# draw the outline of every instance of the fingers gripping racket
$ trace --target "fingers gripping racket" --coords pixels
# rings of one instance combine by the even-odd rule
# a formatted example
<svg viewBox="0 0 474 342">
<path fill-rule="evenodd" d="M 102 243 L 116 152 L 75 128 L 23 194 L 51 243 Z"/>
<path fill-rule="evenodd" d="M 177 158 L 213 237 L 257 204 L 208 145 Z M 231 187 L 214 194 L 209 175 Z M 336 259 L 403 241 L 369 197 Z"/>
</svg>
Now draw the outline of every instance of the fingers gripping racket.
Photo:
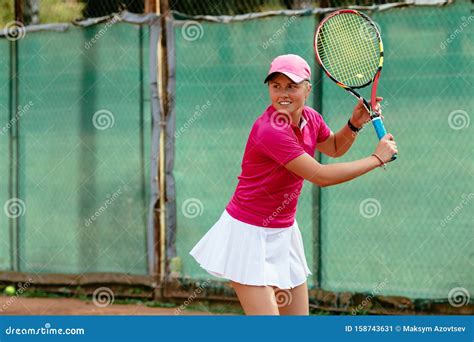
<svg viewBox="0 0 474 342">
<path fill-rule="evenodd" d="M 355 10 L 344 9 L 333 12 L 321 21 L 316 31 L 314 41 L 314 47 L 317 60 L 329 78 L 356 97 L 363 100 L 364 105 L 369 113 L 374 127 L 379 140 L 387 133 L 379 113 L 376 109 L 376 95 L 378 83 L 383 63 L 383 46 L 380 33 L 375 24 L 367 15 Z M 355 89 L 365 87 L 372 83 L 371 100 L 369 104 Z M 392 155 L 392 160 L 396 159 L 397 155 Z"/>
</svg>

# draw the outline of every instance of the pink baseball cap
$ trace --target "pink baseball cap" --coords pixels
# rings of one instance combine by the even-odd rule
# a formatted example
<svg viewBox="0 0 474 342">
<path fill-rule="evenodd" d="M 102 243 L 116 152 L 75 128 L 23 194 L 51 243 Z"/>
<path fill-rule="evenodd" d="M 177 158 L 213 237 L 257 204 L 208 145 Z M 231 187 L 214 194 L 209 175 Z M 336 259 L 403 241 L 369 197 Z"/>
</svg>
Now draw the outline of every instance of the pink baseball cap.
<svg viewBox="0 0 474 342">
<path fill-rule="evenodd" d="M 281 73 L 285 75 L 290 78 L 294 83 L 300 83 L 305 80 L 310 81 L 311 77 L 311 71 L 310 67 L 306 61 L 301 57 L 297 55 L 291 54 L 287 54 L 285 55 L 281 55 L 275 58 L 272 62 L 268 73 L 265 79 L 264 83 L 267 83 L 271 75 L 275 73 Z"/>
</svg>

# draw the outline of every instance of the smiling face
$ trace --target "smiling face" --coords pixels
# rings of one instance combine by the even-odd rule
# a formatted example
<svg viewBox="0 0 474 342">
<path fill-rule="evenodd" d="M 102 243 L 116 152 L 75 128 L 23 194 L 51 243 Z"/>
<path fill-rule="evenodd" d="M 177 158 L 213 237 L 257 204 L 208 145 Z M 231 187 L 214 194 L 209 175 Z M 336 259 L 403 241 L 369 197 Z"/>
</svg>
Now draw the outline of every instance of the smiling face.
<svg viewBox="0 0 474 342">
<path fill-rule="evenodd" d="M 281 73 L 277 74 L 269 80 L 269 94 L 273 107 L 279 111 L 290 113 L 293 116 L 301 112 L 309 95 L 311 88 L 310 82 L 304 81 L 298 84 L 294 82 L 289 78 Z"/>
</svg>

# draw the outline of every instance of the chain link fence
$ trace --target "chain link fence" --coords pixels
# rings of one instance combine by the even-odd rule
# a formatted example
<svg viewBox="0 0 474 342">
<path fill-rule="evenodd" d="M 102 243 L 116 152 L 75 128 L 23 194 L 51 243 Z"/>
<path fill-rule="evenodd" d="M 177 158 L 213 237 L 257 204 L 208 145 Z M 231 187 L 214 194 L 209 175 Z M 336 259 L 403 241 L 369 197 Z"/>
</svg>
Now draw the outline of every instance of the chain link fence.
<svg viewBox="0 0 474 342">
<path fill-rule="evenodd" d="M 23 17 L 26 24 L 36 24 L 69 22 L 82 19 L 108 16 L 125 10 L 134 13 L 144 13 L 146 8 L 145 0 L 67 0 L 22 0 Z M 227 1 L 209 0 L 204 1 L 196 0 L 175 0 L 169 2 L 169 9 L 188 15 L 236 15 L 248 13 L 255 13 L 276 10 L 290 10 L 309 9 L 321 7 L 335 7 L 355 5 L 364 6 L 399 2 L 395 0 L 281 0 L 231 0 Z M 0 27 L 14 20 L 14 8 L 15 0 L 0 0 L 2 11 L 0 15 Z"/>
<path fill-rule="evenodd" d="M 148 273 L 146 243 L 150 196 L 150 153 L 151 135 L 149 61 L 148 57 L 150 33 L 147 25 L 134 25 L 115 17 L 100 24 L 81 27 L 70 25 L 52 25 L 39 31 L 22 30 L 18 36 L 0 36 L 0 60 L 4 66 L 0 75 L 0 105 L 1 113 L 0 144 L 1 168 L 0 263 L 1 269 L 38 274 L 45 273 L 81 274 L 99 272 L 112 272 L 142 275 Z"/>
</svg>

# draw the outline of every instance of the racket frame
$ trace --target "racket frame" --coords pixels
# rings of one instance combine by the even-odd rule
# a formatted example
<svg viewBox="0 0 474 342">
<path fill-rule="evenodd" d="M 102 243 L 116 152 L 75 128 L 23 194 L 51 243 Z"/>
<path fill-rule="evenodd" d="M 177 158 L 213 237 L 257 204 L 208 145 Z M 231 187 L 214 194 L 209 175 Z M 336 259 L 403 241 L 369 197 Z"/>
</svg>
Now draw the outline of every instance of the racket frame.
<svg viewBox="0 0 474 342">
<path fill-rule="evenodd" d="M 314 50 L 318 63 L 323 69 L 327 76 L 339 86 L 347 91 L 357 98 L 363 100 L 364 105 L 371 116 L 371 118 L 376 117 L 381 115 L 375 110 L 376 94 L 378 84 L 378 80 L 383 66 L 384 56 L 383 44 L 382 42 L 381 35 L 377 27 L 371 18 L 365 14 L 356 10 L 350 9 L 342 9 L 331 13 L 320 22 L 315 32 L 314 41 Z M 380 51 L 379 64 L 372 78 L 367 82 L 359 86 L 349 86 L 344 84 L 332 76 L 330 72 L 325 67 L 319 55 L 317 44 L 319 33 L 323 25 L 331 18 L 342 13 L 348 13 L 361 16 L 363 18 L 373 27 L 376 33 Z M 369 104 L 366 99 L 361 96 L 355 89 L 363 88 L 372 83 L 373 85 L 371 95 L 371 103 Z"/>
<path fill-rule="evenodd" d="M 372 19 L 364 13 L 351 9 L 342 9 L 331 13 L 324 18 L 319 24 L 315 32 L 314 41 L 314 49 L 317 61 L 329 78 L 339 86 L 347 91 L 358 99 L 363 101 L 364 106 L 370 115 L 371 120 L 379 140 L 386 134 L 386 130 L 381 119 L 380 114 L 376 109 L 376 97 L 378 82 L 381 72 L 383 66 L 384 56 L 383 44 L 380 32 Z M 349 86 L 344 84 L 332 76 L 330 72 L 325 67 L 319 54 L 317 43 L 321 29 L 326 22 L 335 16 L 344 13 L 348 13 L 360 16 L 366 20 L 374 29 L 376 36 L 372 39 L 377 39 L 378 41 L 380 53 L 379 54 L 379 64 L 372 78 L 364 84 L 357 86 Z M 370 103 L 355 90 L 365 87 L 372 83 L 371 98 Z M 392 158 L 392 160 L 396 160 L 397 156 L 396 153 Z"/>
</svg>

